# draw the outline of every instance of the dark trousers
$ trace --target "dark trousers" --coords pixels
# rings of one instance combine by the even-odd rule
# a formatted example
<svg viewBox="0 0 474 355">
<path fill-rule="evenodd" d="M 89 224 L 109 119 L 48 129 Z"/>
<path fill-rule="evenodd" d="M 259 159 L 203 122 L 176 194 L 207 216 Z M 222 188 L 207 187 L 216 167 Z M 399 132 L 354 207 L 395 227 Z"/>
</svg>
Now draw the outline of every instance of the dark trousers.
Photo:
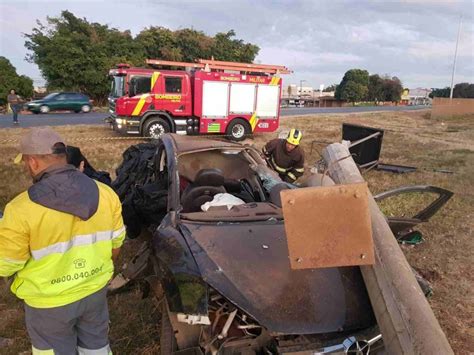
<svg viewBox="0 0 474 355">
<path fill-rule="evenodd" d="M 16 104 L 12 104 L 11 107 L 13 114 L 13 122 L 18 122 L 18 113 L 20 110 L 20 105 Z"/>
</svg>

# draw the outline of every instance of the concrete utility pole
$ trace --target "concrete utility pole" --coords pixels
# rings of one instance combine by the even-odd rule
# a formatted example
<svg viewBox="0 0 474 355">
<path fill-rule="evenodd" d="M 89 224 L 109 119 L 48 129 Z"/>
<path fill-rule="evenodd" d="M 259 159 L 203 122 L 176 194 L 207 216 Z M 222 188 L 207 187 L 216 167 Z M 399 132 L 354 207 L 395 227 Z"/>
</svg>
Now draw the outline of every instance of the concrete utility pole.
<svg viewBox="0 0 474 355">
<path fill-rule="evenodd" d="M 461 31 L 462 21 L 462 16 L 461 14 L 460 19 L 458 31 L 457 40 L 455 49 L 455 53 L 454 58 L 452 75 L 451 84 L 450 96 L 450 100 L 452 100 L 453 96 L 454 80 L 455 73 L 456 67 L 457 54 L 458 50 L 458 45 Z"/>
<path fill-rule="evenodd" d="M 319 93 L 320 91 L 319 98 L 319 108 L 321 107 L 321 103 L 322 93 L 324 88 L 324 84 L 321 84 L 319 88 Z"/>
</svg>

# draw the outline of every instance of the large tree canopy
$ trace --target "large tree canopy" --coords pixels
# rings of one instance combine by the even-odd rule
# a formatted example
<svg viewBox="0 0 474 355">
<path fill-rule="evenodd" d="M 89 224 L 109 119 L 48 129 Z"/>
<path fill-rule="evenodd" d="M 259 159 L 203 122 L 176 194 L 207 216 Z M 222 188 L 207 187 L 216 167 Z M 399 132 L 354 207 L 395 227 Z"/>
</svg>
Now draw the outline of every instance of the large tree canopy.
<svg viewBox="0 0 474 355">
<path fill-rule="evenodd" d="M 17 94 L 25 98 L 30 98 L 33 94 L 33 83 L 32 79 L 26 76 L 17 74 L 16 69 L 10 62 L 6 57 L 0 56 L 0 104 L 5 104 L 7 101 L 7 96 L 12 88 L 15 90 Z"/>
<path fill-rule="evenodd" d="M 360 69 L 351 69 L 346 72 L 341 82 L 336 88 L 335 97 L 338 99 L 345 100 L 353 103 L 363 101 L 387 101 L 396 102 L 400 101 L 403 89 L 401 81 L 396 77 L 386 76 L 382 77 L 377 74 L 369 75 L 368 71 Z"/>
<path fill-rule="evenodd" d="M 474 84 L 466 83 L 459 83 L 454 86 L 453 91 L 453 98 L 474 98 Z M 446 98 L 450 97 L 450 87 L 446 87 L 444 88 L 434 88 L 429 96 L 432 98 L 435 97 L 446 97 Z"/>
<path fill-rule="evenodd" d="M 368 89 L 369 74 L 368 71 L 360 69 L 349 69 L 345 74 L 341 82 L 337 87 L 335 93 L 335 98 L 342 100 L 346 100 L 350 102 L 355 102 L 364 100 L 367 95 Z"/>
<path fill-rule="evenodd" d="M 63 11 L 60 17 L 52 18 L 48 17 L 46 26 L 38 21 L 38 26 L 26 35 L 25 47 L 31 51 L 26 59 L 37 64 L 47 82 L 48 87 L 52 89 L 75 90 L 86 93 L 99 100 L 106 97 L 109 85 L 107 77 L 107 71 L 118 63 L 124 62 L 134 65 L 144 65 L 145 58 L 156 58 L 180 61 L 192 61 L 202 58 L 231 61 L 252 62 L 260 49 L 257 46 L 234 38 L 236 32 L 219 33 L 212 37 L 193 29 L 182 29 L 174 31 L 161 27 L 150 27 L 143 30 L 134 38 L 129 31 L 122 31 L 97 23 L 92 23 L 77 17 L 69 11 Z"/>
</svg>

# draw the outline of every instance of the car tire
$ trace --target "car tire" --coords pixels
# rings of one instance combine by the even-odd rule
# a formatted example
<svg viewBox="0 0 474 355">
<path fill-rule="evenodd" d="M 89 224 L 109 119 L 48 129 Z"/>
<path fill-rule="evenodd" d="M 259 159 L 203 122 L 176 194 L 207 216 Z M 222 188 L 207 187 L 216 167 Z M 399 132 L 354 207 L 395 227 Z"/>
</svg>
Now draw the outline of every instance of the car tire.
<svg viewBox="0 0 474 355">
<path fill-rule="evenodd" d="M 162 302 L 161 313 L 161 321 L 160 344 L 160 351 L 161 355 L 170 355 L 177 350 L 177 344 L 172 325 L 169 317 L 167 304 L 165 300 Z"/>
<path fill-rule="evenodd" d="M 46 114 L 50 112 L 50 108 L 46 105 L 42 105 L 40 108 L 40 112 L 43 114 Z"/>
<path fill-rule="evenodd" d="M 150 137 L 156 139 L 157 139 L 162 135 L 171 131 L 169 123 L 164 119 L 162 118 L 152 118 L 145 122 L 145 123 L 143 131 L 143 135 L 146 137 Z"/>
<path fill-rule="evenodd" d="M 91 109 L 90 105 L 84 105 L 81 107 L 81 111 L 84 113 L 88 113 L 92 110 Z"/>
<path fill-rule="evenodd" d="M 37 111 L 30 111 L 34 114 L 38 114 L 41 112 Z"/>
<path fill-rule="evenodd" d="M 227 138 L 233 141 L 241 141 L 247 138 L 251 133 L 251 128 L 249 124 L 246 120 L 238 118 L 231 121 L 226 130 L 226 134 Z"/>
</svg>

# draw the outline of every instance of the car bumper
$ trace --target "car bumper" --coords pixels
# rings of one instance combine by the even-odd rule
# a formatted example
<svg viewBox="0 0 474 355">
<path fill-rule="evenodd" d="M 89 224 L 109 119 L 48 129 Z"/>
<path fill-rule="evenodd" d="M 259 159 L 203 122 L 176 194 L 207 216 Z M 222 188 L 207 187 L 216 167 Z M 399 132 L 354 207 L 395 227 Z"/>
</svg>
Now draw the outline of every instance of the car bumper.
<svg viewBox="0 0 474 355">
<path fill-rule="evenodd" d="M 111 116 L 108 120 L 110 124 L 112 129 L 123 134 L 131 134 L 136 135 L 140 134 L 139 125 L 139 121 L 133 120 L 129 120 L 125 118 Z"/>
<path fill-rule="evenodd" d="M 25 109 L 31 112 L 40 112 L 40 106 L 29 106 L 27 105 L 23 107 Z"/>
</svg>

